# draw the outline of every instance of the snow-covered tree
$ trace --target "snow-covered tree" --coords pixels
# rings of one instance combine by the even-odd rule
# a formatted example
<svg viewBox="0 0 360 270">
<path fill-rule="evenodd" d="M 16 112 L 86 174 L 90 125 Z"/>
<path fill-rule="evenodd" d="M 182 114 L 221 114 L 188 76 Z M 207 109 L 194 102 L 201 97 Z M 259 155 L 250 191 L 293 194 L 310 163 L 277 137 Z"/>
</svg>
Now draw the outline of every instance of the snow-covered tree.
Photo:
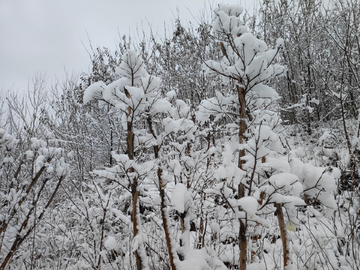
<svg viewBox="0 0 360 270">
<path fill-rule="evenodd" d="M 24 269 L 29 266 L 33 267 L 39 251 L 38 249 L 44 224 L 48 218 L 60 188 L 68 172 L 68 165 L 65 161 L 64 151 L 59 142 L 47 129 L 39 119 L 43 108 L 44 92 L 34 86 L 35 90 L 29 93 L 30 105 L 20 101 L 13 96 L 9 97 L 7 104 L 8 110 L 9 124 L 0 129 L 0 260 L 0 269 Z M 11 135 L 6 129 L 13 131 L 15 136 Z M 28 115 L 33 111 L 32 118 Z"/>
<path fill-rule="evenodd" d="M 219 61 L 208 60 L 204 64 L 209 76 L 213 73 L 223 75 L 224 81 L 233 85 L 233 90 L 229 92 L 217 91 L 215 97 L 202 101 L 196 118 L 203 123 L 211 123 L 224 133 L 219 139 L 223 148 L 217 149 L 222 160 L 215 172 L 215 176 L 219 183 L 210 192 L 217 198 L 221 198 L 221 207 L 217 210 L 233 224 L 228 228 L 224 226 L 219 230 L 228 230 L 232 235 L 231 243 L 236 243 L 238 238 L 239 247 L 235 251 L 239 252 L 239 269 L 246 269 L 248 263 L 266 263 L 266 258 L 257 247 L 264 232 L 259 226 L 268 227 L 273 227 L 265 217 L 270 213 L 276 213 L 283 245 L 283 266 L 288 267 L 291 263 L 285 223 L 290 224 L 299 224 L 296 206 L 306 206 L 304 199 L 308 196 L 324 203 L 321 199 L 329 199 L 327 207 L 336 208 L 335 201 L 328 197 L 335 189 L 334 178 L 330 175 L 328 180 L 324 175 L 327 170 L 304 166 L 306 172 L 297 172 L 295 168 L 302 168 L 299 164 L 292 166 L 297 159 L 286 153 L 279 136 L 281 121 L 276 109 L 276 102 L 280 97 L 274 89 L 266 85 L 270 80 L 284 73 L 284 68 L 276 63 L 276 57 L 283 44 L 283 40 L 278 38 L 275 49 L 268 49 L 267 45 L 247 31 L 247 27 L 240 21 L 241 7 L 235 6 L 220 5 L 215 11 L 215 17 L 213 29 L 219 40 L 219 47 L 223 54 L 223 59 Z M 241 228 L 238 233 L 233 230 L 237 227 Z M 284 209 L 287 217 L 287 223 L 285 220 Z M 317 170 L 323 171 L 319 176 Z M 251 238 L 252 245 L 248 244 Z M 311 176 L 316 173 L 316 177 Z"/>
<path fill-rule="evenodd" d="M 128 190 L 131 194 L 131 216 L 133 231 L 132 249 L 135 253 L 137 264 L 137 269 L 155 268 L 167 263 L 172 269 L 180 269 L 187 268 L 196 258 L 202 266 L 215 267 L 225 266 L 215 258 L 211 258 L 206 249 L 195 250 L 192 245 L 191 225 L 196 217 L 194 213 L 194 196 L 200 202 L 203 196 L 198 197 L 194 191 L 200 191 L 204 186 L 201 182 L 206 161 L 203 149 L 197 146 L 195 137 L 196 127 L 192 119 L 190 107 L 184 101 L 176 99 L 176 92 L 171 90 L 163 98 L 159 88 L 160 82 L 159 78 L 150 76 L 146 73 L 142 60 L 135 52 L 130 50 L 123 57 L 118 72 L 121 78 L 107 85 L 101 82 L 91 86 L 84 93 L 84 103 L 94 98 L 101 103 L 111 104 L 122 116 L 122 124 L 127 133 L 127 153 L 114 153 L 113 156 L 117 163 L 114 167 L 93 171 L 101 181 L 109 182 L 116 190 L 115 195 L 123 194 Z M 158 231 L 155 226 L 159 224 L 163 227 L 165 236 L 165 243 L 149 240 Z M 166 247 L 168 258 L 163 258 L 159 249 L 164 243 Z M 119 213 L 119 209 L 115 209 L 109 204 L 109 211 Z M 129 267 L 131 267 L 130 250 L 126 251 L 129 261 Z M 149 255 L 153 253 L 156 259 L 150 260 Z M 148 220 L 150 215 L 154 219 L 155 224 Z M 155 215 L 159 207 L 161 215 Z"/>
</svg>

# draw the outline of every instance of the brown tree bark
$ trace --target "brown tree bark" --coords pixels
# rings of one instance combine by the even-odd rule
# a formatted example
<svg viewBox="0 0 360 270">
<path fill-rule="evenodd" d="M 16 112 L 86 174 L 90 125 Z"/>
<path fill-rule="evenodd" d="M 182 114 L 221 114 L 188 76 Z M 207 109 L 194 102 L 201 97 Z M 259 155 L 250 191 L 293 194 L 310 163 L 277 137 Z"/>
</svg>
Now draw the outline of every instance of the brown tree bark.
<svg viewBox="0 0 360 270">
<path fill-rule="evenodd" d="M 246 103 L 245 96 L 246 92 L 244 88 L 237 84 L 236 89 L 237 87 L 239 106 L 240 104 L 239 112 L 240 116 L 239 127 L 239 143 L 241 144 L 245 142 L 246 138 L 245 134 L 247 129 L 246 118 L 247 117 L 246 110 Z M 243 166 L 244 162 L 245 161 L 241 158 L 245 156 L 245 150 L 240 150 L 239 154 L 238 167 L 242 170 L 243 170 Z M 239 76 L 238 81 L 239 84 L 243 83 L 242 82 L 242 80 Z"/>
<path fill-rule="evenodd" d="M 247 226 L 246 217 L 245 220 L 239 220 L 240 222 L 239 235 L 239 244 L 240 250 L 239 265 L 239 269 L 242 270 L 246 270 L 247 258 L 247 241 L 246 234 Z M 240 183 L 239 185 L 239 189 L 238 193 L 239 197 L 240 198 L 244 197 L 245 193 L 245 189 L 244 185 Z"/>
<path fill-rule="evenodd" d="M 287 243 L 287 234 L 285 224 L 284 217 L 281 204 L 275 203 L 276 209 L 277 218 L 278 218 L 280 232 L 282 241 L 283 249 L 283 256 L 284 268 L 285 270 L 288 265 L 289 261 L 289 251 Z"/>
<path fill-rule="evenodd" d="M 239 110 L 240 117 L 239 128 L 239 143 L 242 144 L 247 140 L 245 135 L 247 127 L 246 120 L 246 103 L 245 96 L 246 92 L 244 88 L 238 85 L 236 86 L 238 93 L 238 98 L 240 107 Z M 244 221 L 240 219 L 239 238 L 240 255 L 239 260 L 239 270 L 246 270 L 247 258 L 247 241 L 246 234 L 247 226 L 246 217 Z M 243 171 L 243 165 L 245 161 L 241 159 L 245 156 L 245 150 L 241 149 L 239 153 L 238 167 Z M 238 187 L 238 197 L 239 199 L 245 196 L 245 187 L 241 182 Z M 243 82 L 240 76 L 237 81 L 240 85 Z"/>
<path fill-rule="evenodd" d="M 134 175 L 131 181 L 132 204 L 132 211 L 133 233 L 134 238 L 139 234 L 138 227 L 138 209 L 137 207 L 138 203 L 138 199 L 139 193 L 137 189 L 138 185 L 137 177 Z M 127 153 L 130 160 L 134 160 L 134 137 L 133 130 L 132 111 L 130 106 L 129 106 L 126 113 L 127 119 Z M 142 259 L 138 250 L 133 253 L 135 254 L 137 270 L 143 270 L 143 264 Z M 131 98 L 129 93 L 125 88 L 126 97 Z M 129 173 L 133 173 L 134 169 L 129 167 Z"/>
<path fill-rule="evenodd" d="M 136 237 L 138 234 L 139 233 L 138 228 L 138 219 L 137 214 L 138 210 L 137 206 L 138 202 L 138 196 L 139 194 L 137 190 L 137 179 L 138 178 L 134 177 L 131 187 L 132 195 L 132 208 L 133 206 L 132 212 L 133 232 L 133 237 Z M 135 269 L 139 270 L 142 270 L 143 268 L 143 264 L 142 259 L 138 250 L 134 251 L 135 255 L 137 268 Z"/>
<path fill-rule="evenodd" d="M 173 252 L 171 242 L 170 234 L 168 226 L 168 222 L 166 210 L 166 205 L 165 201 L 166 201 L 164 186 L 162 178 L 162 171 L 160 167 L 159 167 L 157 171 L 159 185 L 159 189 L 161 202 L 161 212 L 162 216 L 163 226 L 164 229 L 166 242 L 169 254 L 170 264 L 172 270 L 177 270 L 174 260 Z M 147 120 L 150 132 L 156 140 L 156 138 L 157 138 L 153 129 L 152 124 L 150 117 L 149 116 Z M 154 154 L 156 159 L 160 158 L 159 157 L 159 148 L 156 144 L 153 148 L 154 148 Z"/>
<path fill-rule="evenodd" d="M 163 225 L 165 233 L 166 242 L 169 254 L 170 263 L 171 267 L 172 270 L 177 270 L 174 260 L 173 252 L 171 242 L 170 234 L 168 226 L 168 222 L 166 213 L 165 196 L 165 192 L 163 188 L 163 183 L 161 175 L 162 175 L 162 171 L 159 167 L 158 170 L 158 177 L 160 193 L 161 203 L 161 209 Z"/>
</svg>

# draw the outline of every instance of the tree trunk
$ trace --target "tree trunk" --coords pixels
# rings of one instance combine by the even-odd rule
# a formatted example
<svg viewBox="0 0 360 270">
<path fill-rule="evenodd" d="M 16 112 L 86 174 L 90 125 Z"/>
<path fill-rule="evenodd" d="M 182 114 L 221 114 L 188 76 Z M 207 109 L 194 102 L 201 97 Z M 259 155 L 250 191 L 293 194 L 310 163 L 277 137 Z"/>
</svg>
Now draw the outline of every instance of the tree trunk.
<svg viewBox="0 0 360 270">
<path fill-rule="evenodd" d="M 246 109 L 246 103 L 245 96 L 246 92 L 244 88 L 237 85 L 238 97 L 240 107 L 239 110 L 240 117 L 239 128 L 239 143 L 241 144 L 245 142 L 246 138 L 245 134 L 247 129 L 246 116 L 247 118 Z M 243 170 L 243 164 L 245 163 L 243 159 L 241 158 L 245 156 L 245 151 L 243 148 L 239 153 L 238 167 L 242 170 Z M 241 84 L 242 80 L 239 76 L 238 83 Z"/>
<path fill-rule="evenodd" d="M 133 233 L 134 238 L 139 234 L 138 227 L 138 209 L 137 207 L 138 203 L 138 199 L 139 193 L 137 189 L 138 185 L 137 176 L 132 176 L 131 186 L 132 200 L 132 211 Z M 131 107 L 129 106 L 126 113 L 127 119 L 127 153 L 130 160 L 134 160 L 134 136 L 133 132 L 131 116 L 132 112 Z M 143 270 L 143 264 L 142 259 L 140 255 L 139 250 L 135 250 L 135 256 L 136 260 L 137 270 Z M 129 172 L 131 175 L 134 171 L 133 168 L 129 168 Z M 130 95 L 126 89 L 126 94 L 129 99 Z"/>
<path fill-rule="evenodd" d="M 246 119 L 246 103 L 245 96 L 246 92 L 244 88 L 237 84 L 238 98 L 240 107 L 239 110 L 240 115 L 239 130 L 239 143 L 242 144 L 246 141 L 245 133 L 247 128 Z M 240 254 L 239 261 L 239 270 L 246 270 L 247 256 L 247 240 L 246 236 L 247 224 L 246 220 L 241 220 L 240 218 L 239 239 Z M 245 156 L 245 150 L 241 149 L 239 153 L 238 167 L 243 171 L 243 165 L 245 161 L 241 159 Z M 239 199 L 245 196 L 245 187 L 241 182 L 238 187 L 238 199 Z M 238 80 L 239 85 L 243 82 L 240 76 Z"/>
<path fill-rule="evenodd" d="M 166 199 L 163 181 L 162 178 L 162 171 L 160 167 L 159 167 L 157 171 L 159 185 L 159 189 L 161 201 L 161 212 L 162 216 L 163 226 L 165 233 L 165 237 L 168 250 L 169 254 L 170 264 L 172 270 L 176 270 L 177 269 L 174 262 L 174 258 L 169 229 L 168 226 L 168 219 L 166 209 L 166 205 L 165 203 Z M 157 136 L 156 136 L 152 126 L 152 122 L 150 117 L 149 116 L 147 120 L 149 128 L 149 129 L 154 138 L 157 139 Z M 154 150 L 155 159 L 159 159 L 159 149 L 158 145 L 153 146 Z"/>
<path fill-rule="evenodd" d="M 161 203 L 161 210 L 162 216 L 163 226 L 165 233 L 166 242 L 169 254 L 170 263 L 171 267 L 172 270 L 176 270 L 177 269 L 174 262 L 173 250 L 172 249 L 171 240 L 169 231 L 168 224 L 166 209 L 165 200 L 165 192 L 163 188 L 163 184 L 161 174 L 162 176 L 162 171 L 159 167 L 158 170 L 158 176 L 160 193 Z"/>
<path fill-rule="evenodd" d="M 282 241 L 283 249 L 283 255 L 284 268 L 285 270 L 288 265 L 289 261 L 289 251 L 287 243 L 287 234 L 285 226 L 284 217 L 282 209 L 282 206 L 279 204 L 277 203 L 275 204 L 276 208 L 276 212 L 279 224 L 279 227 Z"/>
<path fill-rule="evenodd" d="M 132 212 L 133 232 L 133 237 L 135 238 L 138 234 L 139 233 L 138 228 L 138 212 L 137 214 L 138 207 L 137 209 L 138 196 L 139 194 L 137 190 L 137 179 L 138 178 L 134 177 L 133 182 L 131 186 L 132 196 L 132 208 L 133 206 Z M 139 248 L 134 252 L 135 254 L 136 260 L 137 270 L 142 270 L 143 268 L 143 264 L 142 259 L 139 253 Z"/>
</svg>

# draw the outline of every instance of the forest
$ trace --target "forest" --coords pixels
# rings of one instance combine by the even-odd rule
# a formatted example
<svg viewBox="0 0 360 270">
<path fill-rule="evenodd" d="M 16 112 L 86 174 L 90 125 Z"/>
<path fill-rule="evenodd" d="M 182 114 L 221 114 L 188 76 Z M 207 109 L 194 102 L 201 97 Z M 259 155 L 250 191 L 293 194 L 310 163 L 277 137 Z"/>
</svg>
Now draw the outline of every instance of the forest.
<svg viewBox="0 0 360 270">
<path fill-rule="evenodd" d="M 34 77 L 33 85 L 24 99 L 11 92 L 0 96 L 0 269 L 82 269 L 191 270 L 360 269 L 360 121 L 359 117 L 360 65 L 360 0 L 279 0 L 262 0 L 257 9 L 251 14 L 238 5 L 219 4 L 204 12 L 197 25 L 178 20 L 168 35 L 160 38 L 153 35 L 138 42 L 124 35 L 114 52 L 105 47 L 90 48 L 91 72 L 68 76 L 65 80 L 49 86 L 41 75 Z"/>
</svg>

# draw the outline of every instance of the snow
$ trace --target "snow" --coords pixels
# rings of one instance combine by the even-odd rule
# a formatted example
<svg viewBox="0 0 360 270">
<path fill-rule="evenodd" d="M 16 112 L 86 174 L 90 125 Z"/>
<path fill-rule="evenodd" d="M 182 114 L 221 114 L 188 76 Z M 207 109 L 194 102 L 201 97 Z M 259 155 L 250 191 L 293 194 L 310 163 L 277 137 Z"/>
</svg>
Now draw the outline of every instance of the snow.
<svg viewBox="0 0 360 270">
<path fill-rule="evenodd" d="M 217 7 L 214 11 L 216 15 L 216 19 L 214 21 L 212 26 L 214 31 L 216 32 L 220 32 L 229 33 L 235 36 L 245 33 L 247 29 L 246 28 L 240 21 L 239 17 L 242 12 L 243 12 L 243 8 L 241 6 L 235 5 L 229 5 L 219 4 L 218 9 Z"/>
<path fill-rule="evenodd" d="M 167 112 L 171 111 L 172 107 L 171 103 L 168 101 L 164 99 L 158 99 L 153 105 L 152 107 L 154 111 L 160 113 Z"/>
<path fill-rule="evenodd" d="M 284 47 L 284 43 L 285 43 L 283 38 L 278 38 L 276 42 L 276 48 L 283 47 Z"/>
<path fill-rule="evenodd" d="M 115 208 L 111 208 L 110 211 L 114 213 L 118 219 L 119 219 L 123 222 L 128 225 L 131 223 L 131 220 L 126 216 L 119 210 Z"/>
<path fill-rule="evenodd" d="M 150 99 L 154 97 L 157 93 L 157 90 L 158 88 L 161 84 L 161 80 L 159 77 L 151 76 L 146 73 L 146 71 L 144 71 L 144 75 L 142 75 L 141 80 L 141 85 L 144 90 L 145 96 L 146 98 Z"/>
<path fill-rule="evenodd" d="M 13 157 L 5 157 L 4 159 L 3 157 L 3 161 L 4 165 L 6 163 L 13 163 L 14 161 Z"/>
<path fill-rule="evenodd" d="M 179 177 L 181 173 L 182 169 L 182 168 L 179 161 L 175 159 L 174 159 L 169 162 L 169 167 L 173 170 L 171 171 L 175 174 L 174 175 Z"/>
<path fill-rule="evenodd" d="M 172 90 L 168 92 L 167 91 L 166 95 L 170 100 L 176 98 L 177 94 L 176 95 L 176 91 Z"/>
<path fill-rule="evenodd" d="M 245 269 L 250 270 L 266 270 L 266 268 L 263 264 L 259 263 L 252 263 L 246 266 L 248 267 Z"/>
<path fill-rule="evenodd" d="M 85 104 L 89 103 L 92 100 L 98 98 L 100 98 L 106 86 L 102 81 L 100 81 L 91 85 L 84 91 L 83 102 Z"/>
<path fill-rule="evenodd" d="M 172 190 L 171 203 L 172 207 L 180 213 L 184 213 L 185 212 L 185 208 L 188 196 L 188 192 L 187 188 L 184 184 L 180 183 L 177 183 L 173 191 Z"/>
<path fill-rule="evenodd" d="M 46 171 L 48 173 L 53 173 L 54 171 L 54 167 L 53 166 L 49 166 Z"/>
<path fill-rule="evenodd" d="M 124 92 L 125 87 L 131 82 L 128 78 L 121 78 L 111 83 L 105 87 L 103 92 L 102 93 L 102 97 L 109 103 L 114 105 L 120 109 L 125 110 L 125 105 L 128 101 L 126 100 L 128 100 Z"/>
<path fill-rule="evenodd" d="M 179 117 L 187 117 L 188 114 L 190 110 L 190 106 L 187 105 L 184 101 L 180 100 L 176 100 L 175 102 L 177 109 L 179 113 Z"/>
<path fill-rule="evenodd" d="M 170 118 L 166 118 L 162 120 L 165 127 L 165 132 L 169 134 L 170 133 L 174 132 L 176 133 L 181 127 L 182 119 L 176 120 L 174 120 Z"/>
<path fill-rule="evenodd" d="M 219 233 L 220 231 L 220 227 L 219 223 L 215 222 L 212 222 L 210 225 L 210 227 L 213 233 Z"/>
<path fill-rule="evenodd" d="M 258 84 L 252 87 L 252 91 L 256 92 L 261 98 L 266 98 L 279 99 L 279 96 L 277 92 L 272 88 L 266 85 L 262 84 Z"/>
<path fill-rule="evenodd" d="M 282 173 L 290 173 L 290 165 L 286 156 L 284 157 L 277 157 L 279 156 L 274 157 L 268 156 L 265 160 L 266 162 L 261 165 L 262 167 L 270 169 L 271 168 L 276 170 Z"/>
<path fill-rule="evenodd" d="M 339 170 L 335 168 L 328 168 L 316 167 L 310 164 L 303 164 L 300 160 L 296 158 L 292 158 L 290 162 L 291 172 L 298 176 L 299 180 L 303 184 L 307 194 L 318 199 L 322 203 L 329 208 L 336 209 L 337 207 L 336 201 L 332 195 L 337 188 L 336 184 L 336 180 L 340 175 Z"/>
<path fill-rule="evenodd" d="M 35 171 L 36 173 L 40 170 L 43 165 L 44 167 L 45 161 L 46 161 L 44 156 L 43 155 L 39 155 L 35 161 Z"/>
<path fill-rule="evenodd" d="M 200 249 L 198 250 L 194 249 L 190 251 L 192 252 L 187 252 L 185 256 L 185 260 L 183 261 L 178 261 L 177 265 L 177 269 L 180 270 L 188 270 L 192 269 L 196 270 L 209 269 L 208 266 L 209 255 L 207 253 L 205 249 Z"/>
<path fill-rule="evenodd" d="M 119 246 L 115 238 L 116 237 L 110 236 L 108 236 L 104 243 L 104 247 L 105 246 L 107 250 L 114 250 L 118 249 L 118 245 Z"/>
<path fill-rule="evenodd" d="M 63 157 L 61 157 L 56 164 L 55 170 L 56 174 L 58 177 L 66 175 L 68 171 L 69 166 L 70 165 L 66 163 Z"/>
<path fill-rule="evenodd" d="M 133 83 L 135 85 L 140 83 L 141 77 L 146 75 L 146 71 L 145 71 L 143 62 L 140 56 L 138 56 L 134 50 L 129 50 L 122 56 L 121 63 L 117 69 L 116 67 L 116 74 L 120 76 L 121 77 L 125 77 L 130 79 L 134 79 Z"/>
<path fill-rule="evenodd" d="M 34 152 L 30 150 L 27 150 L 25 153 L 26 159 L 32 159 L 34 156 Z"/>
<path fill-rule="evenodd" d="M 318 140 L 319 144 L 322 145 L 326 145 L 330 142 L 331 142 L 335 140 L 335 136 L 328 131 L 325 131 L 320 137 Z"/>
<path fill-rule="evenodd" d="M 221 11 L 222 11 L 231 16 L 236 16 L 236 17 L 240 16 L 243 12 L 243 10 L 242 6 L 238 5 L 231 5 L 223 4 L 219 4 L 217 8 L 213 11 L 217 14 Z"/>
<path fill-rule="evenodd" d="M 227 70 L 227 66 L 223 63 L 212 60 L 207 60 L 204 64 L 206 68 L 207 74 L 215 74 L 217 73 L 224 74 L 228 75 L 229 73 Z"/>
<path fill-rule="evenodd" d="M 301 183 L 300 184 L 298 178 L 295 174 L 287 173 L 279 173 L 281 174 L 276 174 L 272 176 L 269 178 L 269 182 L 273 185 L 278 189 L 279 188 L 283 189 L 288 192 L 290 192 L 291 195 L 299 197 L 303 190 Z"/>
<path fill-rule="evenodd" d="M 238 202 L 239 206 L 249 215 L 251 216 L 249 217 L 254 217 L 257 211 L 258 207 L 258 202 L 254 197 L 250 196 L 246 197 L 244 197 L 239 199 Z"/>
<path fill-rule="evenodd" d="M 226 144 L 225 147 L 223 154 L 223 163 L 224 165 L 228 165 L 231 164 L 231 163 L 233 156 L 232 157 L 233 153 L 233 152 L 230 145 L 228 144 Z"/>
<path fill-rule="evenodd" d="M 10 151 L 11 150 L 14 148 L 17 141 L 14 137 L 9 134 L 6 133 L 5 129 L 0 128 L 0 150 L 2 153 L 5 149 Z"/>
<path fill-rule="evenodd" d="M 127 105 L 131 106 L 132 108 L 136 108 L 139 104 L 144 96 L 144 92 L 142 88 L 139 87 L 127 86 L 125 88 L 128 92 L 130 97 L 128 98 L 132 101 L 130 102 L 129 100 Z"/>
</svg>

